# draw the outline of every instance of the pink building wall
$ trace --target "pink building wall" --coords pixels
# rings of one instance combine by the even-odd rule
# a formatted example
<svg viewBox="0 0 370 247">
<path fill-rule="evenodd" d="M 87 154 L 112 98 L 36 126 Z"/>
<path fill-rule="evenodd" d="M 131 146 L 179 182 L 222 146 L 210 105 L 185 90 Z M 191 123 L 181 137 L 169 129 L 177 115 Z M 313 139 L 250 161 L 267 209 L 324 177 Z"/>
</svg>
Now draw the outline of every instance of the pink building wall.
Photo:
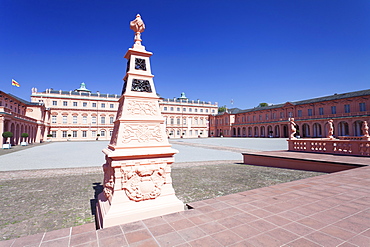
<svg viewBox="0 0 370 247">
<path fill-rule="evenodd" d="M 12 145 L 17 145 L 21 143 L 19 142 L 25 141 L 29 143 L 44 141 L 44 134 L 48 125 L 49 127 L 47 116 L 49 115 L 49 111 L 41 104 L 28 102 L 17 97 L 13 95 L 4 93 L 5 92 L 0 91 L 0 139 L 1 144 L 5 143 L 6 140 L 1 135 L 4 132 L 9 131 L 13 133 L 13 137 L 9 140 Z M 23 132 L 29 134 L 29 137 L 25 138 L 20 137 Z"/>
<path fill-rule="evenodd" d="M 327 123 L 328 119 L 333 119 L 334 123 L 334 136 L 357 136 L 361 135 L 361 129 L 362 121 L 370 121 L 370 90 L 365 90 L 343 94 L 335 94 L 330 96 L 296 102 L 286 102 L 288 103 L 273 106 L 261 107 L 243 110 L 237 109 L 231 109 L 229 113 L 222 113 L 211 117 L 211 121 L 210 132 L 214 132 L 217 137 L 222 132 L 224 136 L 235 137 L 289 137 L 288 119 L 293 116 L 301 137 L 325 137 L 327 130 Z M 235 123 L 227 125 L 225 121 L 232 122 L 233 116 L 235 119 Z"/>
<path fill-rule="evenodd" d="M 361 136 L 361 126 L 363 121 L 370 121 L 370 90 L 360 91 L 333 95 L 319 98 L 243 110 L 237 108 L 231 109 L 224 113 L 216 114 L 218 106 L 209 102 L 187 100 L 178 98 L 172 99 L 160 99 L 160 106 L 162 114 L 166 120 L 166 132 L 170 137 L 179 138 L 184 133 L 183 138 L 191 138 L 211 136 L 240 137 L 276 137 L 287 138 L 289 134 L 288 119 L 294 116 L 301 138 L 314 138 L 325 137 L 328 119 L 333 119 L 334 129 L 334 136 Z M 30 143 L 34 142 L 45 141 L 48 133 L 56 135 L 51 139 L 56 141 L 77 140 L 95 140 L 98 133 L 105 136 L 100 136 L 98 140 L 110 140 L 110 136 L 113 129 L 112 118 L 113 122 L 117 111 L 119 95 L 79 93 L 71 91 L 52 91 L 38 92 L 33 90 L 30 103 L 17 97 L 0 91 L 0 132 L 9 131 L 14 133 L 11 143 L 15 146 L 22 141 L 20 135 L 25 132 L 30 135 L 26 141 Z M 4 143 L 2 136 L 0 136 L 0 141 Z M 73 106 L 74 102 L 77 102 L 77 107 Z M 58 102 L 53 106 L 53 101 Z M 106 107 L 101 107 L 103 102 Z M 68 139 L 68 134 L 72 135 Z M 93 103 L 97 104 L 94 108 Z"/>
<path fill-rule="evenodd" d="M 115 120 L 118 107 L 119 96 L 112 94 L 91 93 L 90 91 L 65 91 L 48 89 L 43 92 L 38 92 L 35 88 L 32 90 L 31 101 L 37 103 L 43 103 L 50 111 L 50 125 L 46 132 L 53 135 L 52 140 L 55 141 L 78 140 L 95 140 L 100 133 L 99 140 L 110 140 L 113 130 L 113 123 Z M 160 98 L 159 103 L 162 114 L 166 120 L 166 132 L 168 137 L 173 138 L 186 138 L 207 137 L 209 126 L 208 119 L 210 114 L 216 113 L 218 109 L 217 103 L 213 104 L 209 102 L 189 100 L 185 98 L 164 99 Z"/>
</svg>

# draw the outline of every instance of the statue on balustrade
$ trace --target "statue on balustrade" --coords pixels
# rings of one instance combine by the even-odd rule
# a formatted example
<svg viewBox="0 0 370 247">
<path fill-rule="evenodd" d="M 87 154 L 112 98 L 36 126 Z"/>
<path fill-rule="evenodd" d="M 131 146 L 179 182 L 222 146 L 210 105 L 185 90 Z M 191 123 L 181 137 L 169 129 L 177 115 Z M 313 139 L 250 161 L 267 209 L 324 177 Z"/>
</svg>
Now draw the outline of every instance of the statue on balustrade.
<svg viewBox="0 0 370 247">
<path fill-rule="evenodd" d="M 328 122 L 328 131 L 327 138 L 334 139 L 333 135 L 334 133 L 333 121 L 331 118 Z"/>
<path fill-rule="evenodd" d="M 364 138 L 365 137 L 369 137 L 369 131 L 368 133 L 369 128 L 367 122 L 368 121 L 364 121 L 362 125 L 362 130 Z"/>
<path fill-rule="evenodd" d="M 296 129 L 296 124 L 294 122 L 294 118 L 290 118 L 290 123 L 289 121 L 290 127 L 290 135 L 289 139 L 295 139 Z"/>
</svg>

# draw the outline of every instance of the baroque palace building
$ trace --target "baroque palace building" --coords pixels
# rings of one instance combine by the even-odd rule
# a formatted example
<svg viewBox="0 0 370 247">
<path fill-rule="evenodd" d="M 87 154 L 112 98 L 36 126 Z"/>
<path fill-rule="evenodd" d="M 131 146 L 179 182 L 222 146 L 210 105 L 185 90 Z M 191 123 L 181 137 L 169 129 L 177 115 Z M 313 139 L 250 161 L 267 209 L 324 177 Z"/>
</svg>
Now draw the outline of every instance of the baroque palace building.
<svg viewBox="0 0 370 247">
<path fill-rule="evenodd" d="M 189 100 L 184 93 L 178 98 L 168 99 L 160 98 L 159 105 L 166 124 L 166 131 L 169 138 L 188 138 L 225 136 L 226 137 L 276 137 L 287 138 L 289 134 L 288 121 L 293 117 L 301 138 L 318 138 L 326 136 L 328 120 L 333 119 L 335 136 L 360 136 L 363 121 L 370 122 L 370 90 L 365 90 L 333 95 L 311 99 L 242 110 L 237 108 L 229 109 L 225 112 L 218 113 L 218 105 L 198 100 Z M 87 89 L 83 83 L 80 88 L 72 91 L 67 91 L 48 89 L 43 92 L 38 92 L 36 88 L 32 88 L 31 103 L 16 96 L 0 91 L 0 132 L 11 131 L 14 135 L 10 141 L 12 145 L 18 145 L 22 140 L 30 143 L 46 141 L 48 134 L 52 136 L 51 140 L 59 141 L 74 140 L 109 140 L 113 130 L 113 124 L 118 107 L 119 95 L 94 93 Z M 20 137 L 22 133 L 28 133 L 29 137 L 24 140 Z M 0 142 L 5 143 L 4 137 L 0 136 Z"/>
<path fill-rule="evenodd" d="M 40 104 L 45 106 L 50 112 L 50 123 L 47 129 L 46 133 L 52 135 L 51 139 L 56 141 L 71 140 L 110 140 L 113 130 L 113 126 L 118 108 L 118 101 L 121 95 L 93 93 L 82 83 L 79 89 L 71 91 L 67 91 L 48 89 L 43 92 L 38 92 L 36 88 L 32 88 L 31 102 L 34 104 Z M 209 121 L 209 114 L 216 114 L 218 110 L 217 103 L 213 104 L 210 102 L 188 100 L 183 92 L 181 98 L 167 99 L 160 98 L 159 103 L 162 113 L 166 121 L 166 131 L 169 138 L 173 137 L 175 138 L 208 137 Z M 134 111 L 141 109 L 132 109 Z"/>
<path fill-rule="evenodd" d="M 12 145 L 16 145 L 23 141 L 30 143 L 42 141 L 44 136 L 47 134 L 47 130 L 50 126 L 48 120 L 50 111 L 41 103 L 32 103 L 19 98 L 11 94 L 3 93 L 5 92 L 0 91 L 0 130 L 1 134 L 8 131 L 13 133 L 13 137 L 9 141 Z M 26 132 L 29 136 L 23 140 L 22 140 L 21 134 Z M 4 144 L 6 140 L 0 134 L 0 142 Z"/>
<path fill-rule="evenodd" d="M 288 122 L 290 118 L 294 118 L 295 123 L 297 126 L 297 135 L 303 138 L 315 138 L 326 137 L 328 120 L 333 119 L 335 136 L 358 136 L 362 135 L 361 128 L 363 121 L 370 122 L 370 89 L 360 91 L 338 94 L 294 102 L 287 102 L 283 104 L 272 105 L 242 110 L 237 108 L 230 109 L 224 112 L 214 115 L 210 117 L 210 136 L 245 137 L 283 137 L 287 138 L 289 134 Z"/>
</svg>

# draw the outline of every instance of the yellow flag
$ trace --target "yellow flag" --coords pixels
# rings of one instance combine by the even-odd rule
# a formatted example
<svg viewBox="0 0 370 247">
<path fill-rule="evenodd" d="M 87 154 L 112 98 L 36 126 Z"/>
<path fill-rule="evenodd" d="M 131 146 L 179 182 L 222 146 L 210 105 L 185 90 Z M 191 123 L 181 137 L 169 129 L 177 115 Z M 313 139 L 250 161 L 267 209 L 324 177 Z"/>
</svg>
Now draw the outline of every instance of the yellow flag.
<svg viewBox="0 0 370 247">
<path fill-rule="evenodd" d="M 12 80 L 12 84 L 13 86 L 20 87 L 20 84 L 16 81 L 13 79 Z"/>
</svg>

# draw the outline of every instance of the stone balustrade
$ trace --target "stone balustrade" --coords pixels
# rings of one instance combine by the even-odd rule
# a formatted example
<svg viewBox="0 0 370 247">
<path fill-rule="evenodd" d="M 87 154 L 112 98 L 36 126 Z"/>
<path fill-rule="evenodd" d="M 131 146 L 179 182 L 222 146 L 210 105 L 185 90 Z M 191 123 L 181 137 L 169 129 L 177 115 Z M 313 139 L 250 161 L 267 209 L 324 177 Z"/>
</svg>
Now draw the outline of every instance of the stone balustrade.
<svg viewBox="0 0 370 247">
<path fill-rule="evenodd" d="M 365 136 L 339 136 L 338 139 L 341 140 L 366 140 L 370 141 L 370 138 Z"/>
<path fill-rule="evenodd" d="M 362 137 L 359 137 L 359 139 L 348 139 L 344 140 L 338 139 L 328 139 L 330 138 L 324 139 L 292 139 L 288 140 L 288 151 L 310 152 L 315 153 L 338 154 L 343 155 L 366 156 L 370 156 L 370 140 L 366 140 Z"/>
</svg>

